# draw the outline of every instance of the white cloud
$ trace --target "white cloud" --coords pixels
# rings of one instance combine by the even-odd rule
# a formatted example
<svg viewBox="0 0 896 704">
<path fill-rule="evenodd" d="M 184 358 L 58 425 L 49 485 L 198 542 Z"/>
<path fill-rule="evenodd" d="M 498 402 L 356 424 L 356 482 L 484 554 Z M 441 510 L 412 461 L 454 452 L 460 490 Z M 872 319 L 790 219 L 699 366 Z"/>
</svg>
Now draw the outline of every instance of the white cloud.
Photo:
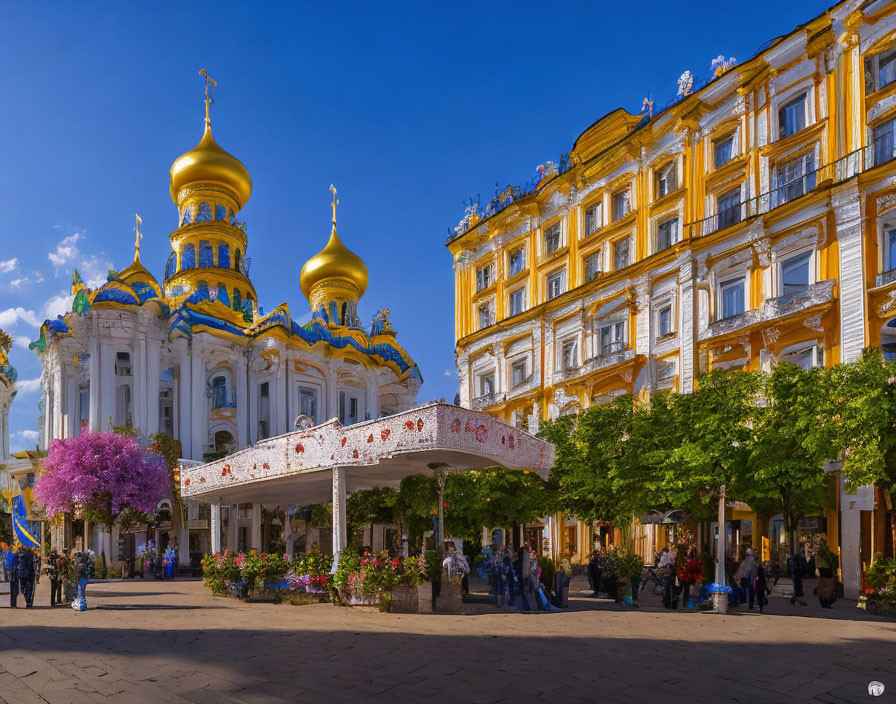
<svg viewBox="0 0 896 704">
<path fill-rule="evenodd" d="M 10 308 L 0 311 L 0 328 L 7 328 L 12 327 L 21 322 L 22 322 L 34 327 L 39 327 L 42 321 L 38 320 L 37 316 L 33 310 L 27 310 L 20 306 L 15 308 Z"/>
<path fill-rule="evenodd" d="M 41 378 L 38 377 L 33 379 L 21 379 L 16 382 L 16 389 L 21 393 L 29 393 L 40 389 L 41 382 Z"/>
<path fill-rule="evenodd" d="M 31 340 L 30 336 L 23 335 L 15 336 L 14 340 L 14 344 L 28 351 Z"/>
<path fill-rule="evenodd" d="M 65 291 L 60 291 L 58 294 L 47 300 L 44 304 L 42 315 L 44 319 L 55 319 L 58 315 L 63 315 L 71 310 L 71 304 L 72 298 L 71 294 Z"/>
<path fill-rule="evenodd" d="M 113 268 L 112 262 L 100 256 L 93 255 L 88 258 L 81 260 L 78 265 L 78 270 L 85 284 L 92 289 L 98 288 L 107 282 L 108 276 L 108 271 Z"/>
<path fill-rule="evenodd" d="M 456 371 L 451 369 L 446 369 L 443 374 L 447 377 L 453 377 L 456 375 Z"/>
<path fill-rule="evenodd" d="M 0 261 L 0 273 L 11 273 L 17 268 L 18 260 L 17 258 L 13 258 L 5 261 Z"/>
<path fill-rule="evenodd" d="M 64 238 L 59 242 L 53 252 L 48 253 L 48 258 L 57 270 L 78 257 L 80 252 L 77 246 L 77 242 L 85 238 L 82 230 Z"/>
<path fill-rule="evenodd" d="M 23 278 L 18 278 L 10 281 L 10 286 L 13 288 L 18 288 L 23 284 L 28 282 L 28 277 L 21 277 Z"/>
<path fill-rule="evenodd" d="M 45 280 L 43 273 L 39 271 L 34 271 L 32 273 L 35 283 L 43 283 Z"/>
<path fill-rule="evenodd" d="M 22 440 L 27 441 L 32 443 L 36 443 L 39 437 L 38 431 L 34 430 L 20 430 L 14 435 Z"/>
</svg>

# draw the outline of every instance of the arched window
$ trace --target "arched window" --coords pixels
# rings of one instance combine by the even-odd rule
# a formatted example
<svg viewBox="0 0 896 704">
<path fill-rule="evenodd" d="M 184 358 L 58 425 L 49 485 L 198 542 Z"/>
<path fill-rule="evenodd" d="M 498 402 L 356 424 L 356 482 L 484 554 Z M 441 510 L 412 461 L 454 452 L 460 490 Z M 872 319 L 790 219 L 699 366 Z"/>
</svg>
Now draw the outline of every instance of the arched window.
<svg viewBox="0 0 896 704">
<path fill-rule="evenodd" d="M 206 222 L 211 220 L 211 211 L 210 206 L 208 202 L 201 202 L 199 206 L 199 210 L 196 218 L 196 222 Z"/>
<path fill-rule="evenodd" d="M 217 266 L 220 268 L 230 268 L 230 253 L 229 246 L 223 242 L 218 243 L 218 261 Z"/>
<path fill-rule="evenodd" d="M 217 298 L 218 301 L 229 307 L 230 305 L 230 300 L 227 289 L 223 284 L 218 287 Z"/>
<path fill-rule="evenodd" d="M 329 315 L 331 324 L 339 324 L 337 303 L 331 300 L 330 305 Z"/>
<path fill-rule="evenodd" d="M 217 204 L 215 206 L 215 220 L 226 220 L 226 216 L 227 210 L 226 206 Z"/>
<path fill-rule="evenodd" d="M 181 225 L 190 224 L 192 221 L 192 205 L 188 205 L 183 208 L 182 214 Z"/>
<path fill-rule="evenodd" d="M 209 241 L 202 240 L 200 241 L 199 256 L 199 267 L 211 267 L 214 265 L 213 258 L 213 250 Z"/>
<path fill-rule="evenodd" d="M 176 271 L 177 260 L 175 252 L 172 252 L 169 256 L 166 263 L 165 272 L 165 279 L 167 279 L 174 275 Z"/>
<path fill-rule="evenodd" d="M 227 381 L 226 377 L 222 375 L 218 375 L 213 378 L 212 383 L 212 390 L 213 408 L 218 409 L 227 407 L 228 403 L 227 396 Z"/>
<path fill-rule="evenodd" d="M 234 264 L 234 268 L 239 272 L 241 265 L 241 252 L 238 247 L 235 252 Z"/>
<path fill-rule="evenodd" d="M 234 310 L 239 311 L 242 309 L 242 302 L 239 290 L 235 288 L 233 292 L 233 306 L 232 306 Z"/>
<path fill-rule="evenodd" d="M 205 298 L 205 299 L 209 298 L 209 289 L 208 285 L 206 281 L 199 281 L 197 287 L 201 298 Z"/>
<path fill-rule="evenodd" d="M 184 246 L 181 256 L 181 270 L 191 269 L 195 267 L 195 248 L 194 244 L 190 243 Z"/>
</svg>

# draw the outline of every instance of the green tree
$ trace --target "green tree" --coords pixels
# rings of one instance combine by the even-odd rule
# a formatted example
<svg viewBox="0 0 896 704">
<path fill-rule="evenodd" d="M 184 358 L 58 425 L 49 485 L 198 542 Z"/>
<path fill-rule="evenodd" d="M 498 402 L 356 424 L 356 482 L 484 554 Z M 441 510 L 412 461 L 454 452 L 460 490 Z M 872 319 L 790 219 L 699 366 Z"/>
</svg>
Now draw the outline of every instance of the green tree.
<svg viewBox="0 0 896 704">
<path fill-rule="evenodd" d="M 408 532 L 410 546 L 416 551 L 421 545 L 424 532 L 432 529 L 432 522 L 431 517 L 437 506 L 438 496 L 438 487 L 435 477 L 419 474 L 405 477 L 400 483 L 396 505 L 396 515 Z"/>
<path fill-rule="evenodd" d="M 346 516 L 347 526 L 350 535 L 359 546 L 362 540 L 364 526 L 370 525 L 370 534 L 372 540 L 374 524 L 391 524 L 400 522 L 397 512 L 398 493 L 395 489 L 379 487 L 356 491 L 347 498 L 346 505 Z"/>
<path fill-rule="evenodd" d="M 791 551 L 795 550 L 795 532 L 798 518 L 822 511 L 830 504 L 830 483 L 824 474 L 824 461 L 835 453 L 830 421 L 825 412 L 825 392 L 824 377 L 821 369 L 803 370 L 800 366 L 780 361 L 770 375 L 762 376 L 760 399 L 752 413 L 753 429 L 748 458 L 743 474 L 733 479 L 732 493 L 747 503 L 760 515 L 769 516 L 781 513 L 789 536 Z"/>
</svg>

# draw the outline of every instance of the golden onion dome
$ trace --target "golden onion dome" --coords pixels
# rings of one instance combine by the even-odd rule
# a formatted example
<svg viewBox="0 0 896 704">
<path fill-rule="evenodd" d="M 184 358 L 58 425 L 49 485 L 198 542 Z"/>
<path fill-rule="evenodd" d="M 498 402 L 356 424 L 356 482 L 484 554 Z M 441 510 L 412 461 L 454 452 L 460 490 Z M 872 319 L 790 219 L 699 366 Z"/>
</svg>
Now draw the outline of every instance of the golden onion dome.
<svg viewBox="0 0 896 704">
<path fill-rule="evenodd" d="M 219 146 L 212 137 L 210 125 L 206 124 L 204 135 L 198 145 L 175 160 L 170 169 L 170 190 L 172 198 L 177 205 L 177 194 L 183 187 L 195 183 L 215 183 L 224 186 L 235 195 L 241 209 L 251 196 L 252 184 L 249 172 L 242 163 Z"/>
<path fill-rule="evenodd" d="M 317 284 L 330 280 L 340 280 L 349 282 L 357 288 L 359 297 L 363 295 L 368 285 L 368 270 L 362 259 L 343 245 L 337 233 L 334 222 L 329 241 L 322 251 L 307 261 L 300 272 L 300 287 L 305 296 L 310 300 L 312 291 Z"/>
</svg>

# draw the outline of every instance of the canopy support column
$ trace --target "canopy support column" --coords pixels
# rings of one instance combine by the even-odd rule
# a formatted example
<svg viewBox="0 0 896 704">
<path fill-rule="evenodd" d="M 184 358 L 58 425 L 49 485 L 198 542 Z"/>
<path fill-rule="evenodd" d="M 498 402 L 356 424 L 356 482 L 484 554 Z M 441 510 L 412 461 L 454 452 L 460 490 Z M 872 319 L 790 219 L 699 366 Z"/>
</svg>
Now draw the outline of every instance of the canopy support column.
<svg viewBox="0 0 896 704">
<path fill-rule="evenodd" d="M 448 470 L 448 465 L 441 463 L 431 463 L 427 466 L 433 470 L 433 474 L 436 479 L 438 488 L 437 525 L 437 535 L 435 536 L 436 548 L 442 556 L 445 552 L 444 512 L 444 491 L 446 474 Z"/>
<path fill-rule="evenodd" d="M 213 555 L 221 552 L 221 506 L 220 502 L 210 503 L 210 551 Z"/>
<path fill-rule="evenodd" d="M 228 528 L 227 547 L 231 553 L 238 553 L 238 539 L 239 535 L 238 530 L 238 504 L 230 504 L 228 515 L 229 515 Z"/>
<path fill-rule="evenodd" d="M 333 552 L 335 558 L 347 547 L 346 502 L 345 469 L 337 466 L 333 469 L 332 482 L 332 510 Z"/>
<path fill-rule="evenodd" d="M 256 502 L 252 504 L 251 525 L 251 530 L 250 547 L 256 550 L 260 553 L 264 552 L 262 544 L 261 528 L 262 516 L 262 505 Z"/>
</svg>

